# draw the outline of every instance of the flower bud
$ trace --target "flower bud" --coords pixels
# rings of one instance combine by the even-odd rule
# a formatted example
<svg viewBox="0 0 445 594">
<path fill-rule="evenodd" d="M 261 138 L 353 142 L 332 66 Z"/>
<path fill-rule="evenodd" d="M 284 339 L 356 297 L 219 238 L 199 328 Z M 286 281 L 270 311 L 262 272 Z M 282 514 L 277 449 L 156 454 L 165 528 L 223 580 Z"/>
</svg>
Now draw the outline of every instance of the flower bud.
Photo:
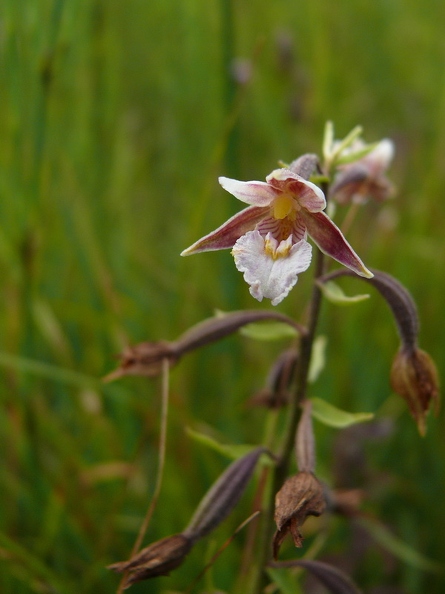
<svg viewBox="0 0 445 594">
<path fill-rule="evenodd" d="M 259 457 L 266 451 L 264 447 L 259 447 L 233 462 L 222 474 L 216 481 L 203 498 L 200 503 L 187 527 L 183 532 L 194 541 L 200 539 L 209 533 L 224 520 L 236 505 L 241 497 L 252 475 Z"/>
<path fill-rule="evenodd" d="M 311 411 L 312 411 L 312 404 L 310 400 L 306 400 L 301 404 L 303 411 L 297 429 L 295 446 L 297 466 L 300 472 L 305 472 L 310 473 L 314 472 L 315 466 L 315 440 L 313 430 Z"/>
<path fill-rule="evenodd" d="M 273 539 L 273 550 L 274 558 L 277 558 L 281 545 L 288 533 L 290 533 L 292 537 L 296 547 L 301 547 L 303 541 L 302 536 L 299 530 L 309 515 L 318 516 L 322 514 L 326 507 L 323 487 L 319 480 L 310 472 L 299 472 L 298 474 L 287 479 L 282 487 L 276 496 L 275 503 L 275 521 L 277 526 L 277 530 Z"/>
<path fill-rule="evenodd" d="M 289 169 L 293 172 L 299 175 L 304 179 L 309 180 L 310 178 L 317 169 L 320 170 L 319 160 L 317 155 L 313 154 L 304 154 L 295 160 L 289 165 Z"/>
<path fill-rule="evenodd" d="M 334 199 L 340 204 L 351 202 L 363 203 L 370 196 L 377 201 L 382 201 L 394 195 L 394 187 L 384 174 L 391 161 L 395 150 L 393 144 L 389 139 L 384 139 L 362 157 L 352 162 L 338 167 L 339 171 L 336 176 L 330 190 L 330 198 Z M 347 159 L 366 150 L 366 146 L 363 142 L 358 140 L 341 155 Z"/>
<path fill-rule="evenodd" d="M 431 357 L 424 351 L 417 348 L 409 349 L 402 347 L 397 354 L 393 362 L 390 377 L 392 389 L 407 401 L 410 411 L 416 422 L 421 435 L 425 435 L 426 431 L 426 416 L 429 410 L 430 406 L 434 406 L 436 412 L 437 412 L 439 401 L 439 388 L 438 373 L 435 365 Z"/>
</svg>

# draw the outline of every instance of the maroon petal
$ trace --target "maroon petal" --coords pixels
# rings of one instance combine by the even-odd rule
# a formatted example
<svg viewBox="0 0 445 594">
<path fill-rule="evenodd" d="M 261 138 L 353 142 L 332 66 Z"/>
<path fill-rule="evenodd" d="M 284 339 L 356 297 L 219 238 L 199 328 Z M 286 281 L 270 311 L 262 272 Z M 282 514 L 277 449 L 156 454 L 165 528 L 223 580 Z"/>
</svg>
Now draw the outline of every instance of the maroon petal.
<svg viewBox="0 0 445 594">
<path fill-rule="evenodd" d="M 196 253 L 232 248 L 238 239 L 247 232 L 254 229 L 257 223 L 267 216 L 270 207 L 264 207 L 250 206 L 233 216 L 218 228 L 200 239 L 181 253 L 182 257 Z"/>
<path fill-rule="evenodd" d="M 340 230 L 324 212 L 310 212 L 302 208 L 298 214 L 303 218 L 308 233 L 322 251 L 360 276 L 367 278 L 372 278 L 373 274 L 368 270 L 347 241 Z"/>
</svg>

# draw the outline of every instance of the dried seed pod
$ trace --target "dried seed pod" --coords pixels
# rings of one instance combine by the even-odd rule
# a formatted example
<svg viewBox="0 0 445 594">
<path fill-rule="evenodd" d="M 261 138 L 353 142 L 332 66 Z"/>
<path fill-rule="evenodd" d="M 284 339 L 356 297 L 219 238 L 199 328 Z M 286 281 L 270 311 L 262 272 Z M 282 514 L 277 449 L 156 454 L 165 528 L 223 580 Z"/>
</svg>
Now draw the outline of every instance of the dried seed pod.
<svg viewBox="0 0 445 594">
<path fill-rule="evenodd" d="M 275 503 L 275 521 L 277 526 L 277 530 L 273 539 L 273 552 L 275 560 L 278 556 L 280 547 L 286 536 L 290 533 L 296 547 L 301 547 L 303 541 L 300 529 L 309 515 L 318 516 L 324 512 L 326 505 L 323 486 L 317 478 L 310 472 L 299 472 L 298 474 L 287 479 L 282 487 L 276 496 Z"/>
<path fill-rule="evenodd" d="M 397 354 L 393 362 L 390 377 L 392 389 L 406 400 L 410 411 L 416 422 L 421 435 L 425 435 L 426 431 L 426 416 L 431 406 L 433 406 L 437 415 L 439 400 L 439 388 L 438 373 L 435 365 L 431 357 L 425 352 L 417 348 L 411 350 L 402 348 Z"/>
<path fill-rule="evenodd" d="M 133 584 L 143 580 L 168 574 L 182 564 L 186 556 L 190 551 L 193 545 L 193 541 L 187 536 L 183 534 L 175 534 L 155 542 L 143 549 L 134 557 L 130 561 L 115 563 L 107 568 L 119 573 L 129 572 L 123 587 L 127 588 Z"/>
</svg>

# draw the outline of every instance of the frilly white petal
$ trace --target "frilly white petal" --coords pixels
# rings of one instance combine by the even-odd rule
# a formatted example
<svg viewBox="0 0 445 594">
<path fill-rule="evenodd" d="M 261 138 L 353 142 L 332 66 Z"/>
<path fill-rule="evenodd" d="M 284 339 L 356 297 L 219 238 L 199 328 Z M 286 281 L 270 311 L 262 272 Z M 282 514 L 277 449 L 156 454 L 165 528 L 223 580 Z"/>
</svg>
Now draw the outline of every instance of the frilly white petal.
<svg viewBox="0 0 445 594">
<path fill-rule="evenodd" d="M 292 245 L 292 236 L 285 241 L 277 242 L 269 233 L 264 239 L 256 229 L 245 234 L 236 242 L 232 251 L 237 269 L 244 274 L 244 279 L 250 286 L 250 294 L 260 302 L 264 298 L 271 299 L 272 306 L 278 305 L 288 294 L 298 279 L 298 274 L 306 270 L 310 266 L 312 249 L 310 244 L 303 239 Z M 270 248 L 266 252 L 266 241 L 278 257 L 274 258 L 270 255 Z"/>
</svg>

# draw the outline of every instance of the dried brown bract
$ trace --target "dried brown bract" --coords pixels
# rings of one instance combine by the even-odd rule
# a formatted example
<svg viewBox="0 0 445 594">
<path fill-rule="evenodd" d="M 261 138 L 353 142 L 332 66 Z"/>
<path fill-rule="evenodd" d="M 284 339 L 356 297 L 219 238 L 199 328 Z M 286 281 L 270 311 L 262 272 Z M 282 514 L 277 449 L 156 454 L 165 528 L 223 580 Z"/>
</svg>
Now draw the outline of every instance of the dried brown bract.
<svg viewBox="0 0 445 594">
<path fill-rule="evenodd" d="M 317 478 L 310 472 L 299 472 L 298 474 L 286 480 L 283 486 L 277 494 L 275 501 L 275 520 L 277 528 L 273 541 L 273 552 L 275 560 L 278 556 L 280 547 L 289 532 L 292 537 L 296 547 L 301 547 L 303 540 L 300 529 L 309 515 L 315 516 L 319 516 L 324 512 L 326 505 L 323 486 Z"/>
</svg>

